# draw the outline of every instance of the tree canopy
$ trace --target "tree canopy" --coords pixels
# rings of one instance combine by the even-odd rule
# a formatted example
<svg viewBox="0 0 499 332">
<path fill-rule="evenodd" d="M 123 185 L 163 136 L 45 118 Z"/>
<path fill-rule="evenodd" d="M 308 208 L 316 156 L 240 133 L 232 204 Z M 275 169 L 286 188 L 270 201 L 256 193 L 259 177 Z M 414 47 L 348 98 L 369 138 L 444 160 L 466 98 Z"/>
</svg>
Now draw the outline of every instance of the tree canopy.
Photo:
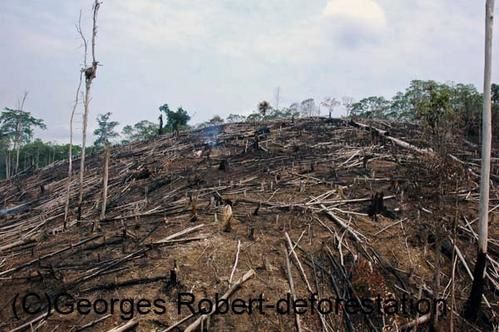
<svg viewBox="0 0 499 332">
<path fill-rule="evenodd" d="M 258 107 L 258 110 L 263 117 L 265 117 L 267 113 L 267 111 L 271 109 L 271 106 L 269 102 L 265 100 L 264 100 L 260 102 L 257 107 Z"/>
<path fill-rule="evenodd" d="M 34 128 L 46 129 L 46 126 L 43 120 L 33 117 L 29 112 L 11 109 L 6 107 L 0 116 L 0 124 L 1 136 L 6 137 L 13 142 L 16 142 L 22 145 L 22 144 L 30 142 L 33 137 Z"/>
<path fill-rule="evenodd" d="M 94 130 L 94 135 L 98 136 L 94 143 L 94 145 L 98 147 L 105 146 L 110 144 L 110 139 L 120 136 L 115 130 L 115 127 L 120 124 L 115 121 L 110 121 L 111 112 L 106 112 L 108 113 L 98 115 L 97 120 L 98 124 L 98 128 Z"/>
<path fill-rule="evenodd" d="M 390 100 L 383 97 L 374 96 L 362 99 L 351 106 L 351 112 L 353 116 L 372 118 L 378 118 L 402 121 L 419 121 L 426 125 L 434 131 L 444 122 L 459 120 L 468 126 L 472 124 L 478 126 L 479 119 L 481 112 L 482 95 L 473 85 L 446 83 L 441 83 L 431 80 L 413 80 L 404 92 L 399 92 Z"/>
<path fill-rule="evenodd" d="M 442 83 L 431 80 L 413 80 L 404 91 L 398 92 L 391 98 L 376 96 L 363 98 L 356 102 L 350 97 L 342 97 L 342 105 L 354 117 L 377 118 L 398 121 L 417 122 L 434 132 L 439 130 L 442 126 L 464 130 L 464 134 L 469 138 L 478 137 L 481 129 L 482 94 L 471 84 Z M 21 107 L 13 109 L 7 107 L 2 110 L 0 120 L 0 176 L 14 175 L 19 165 L 18 173 L 31 167 L 43 167 L 54 161 L 67 158 L 68 145 L 44 142 L 39 139 L 33 140 L 35 128 L 46 129 L 44 121 L 33 116 Z M 285 119 L 302 116 L 310 116 L 316 114 L 317 106 L 311 97 L 299 103 L 293 103 L 287 107 L 273 108 L 265 101 L 258 103 L 257 109 L 247 116 L 232 113 L 225 118 L 228 123 L 248 121 L 252 122 Z M 123 137 L 122 144 L 135 141 L 151 139 L 159 134 L 159 125 L 147 120 L 143 120 L 131 125 L 125 126 L 121 132 Z M 94 133 L 97 137 L 94 147 L 86 147 L 87 153 L 91 153 L 120 135 L 115 131 L 119 122 L 110 120 L 111 112 L 97 116 L 98 127 Z M 165 115 L 166 123 L 161 133 L 172 132 L 187 127 L 191 118 L 186 110 L 181 107 L 172 112 L 167 103 L 158 108 Z M 499 123 L 499 84 L 492 84 L 492 95 L 493 121 L 494 129 Z M 339 100 L 331 97 L 323 100 L 321 106 L 326 107 L 332 111 L 335 107 L 339 107 Z M 216 125 L 225 122 L 221 116 L 216 115 L 200 126 Z M 82 151 L 79 146 L 72 146 L 76 154 Z"/>
<path fill-rule="evenodd" d="M 158 134 L 159 125 L 147 120 L 143 120 L 133 125 L 126 125 L 122 130 L 122 135 L 125 137 L 122 143 L 127 143 L 135 141 L 146 140 L 150 139 L 154 137 Z"/>
<path fill-rule="evenodd" d="M 165 128 L 167 131 L 173 132 L 181 129 L 186 128 L 188 123 L 191 118 L 186 111 L 182 107 L 178 107 L 177 111 L 171 111 L 167 103 L 159 107 L 160 112 L 163 112 L 166 116 L 167 122 Z"/>
</svg>

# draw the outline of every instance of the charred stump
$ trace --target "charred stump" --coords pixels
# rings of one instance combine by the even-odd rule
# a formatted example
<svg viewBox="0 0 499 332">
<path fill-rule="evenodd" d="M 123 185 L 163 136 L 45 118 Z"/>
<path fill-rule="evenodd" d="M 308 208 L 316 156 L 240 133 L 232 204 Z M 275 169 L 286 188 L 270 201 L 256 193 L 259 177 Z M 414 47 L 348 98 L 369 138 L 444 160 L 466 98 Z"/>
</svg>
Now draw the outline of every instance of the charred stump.
<svg viewBox="0 0 499 332">
<path fill-rule="evenodd" d="M 255 241 L 254 231 L 254 227 L 252 225 L 248 225 L 248 239 L 251 241 Z"/>
<path fill-rule="evenodd" d="M 385 209 L 384 204 L 384 195 L 381 191 L 381 193 L 377 193 L 372 197 L 371 202 L 368 208 L 367 212 L 369 217 L 373 218 L 376 222 L 377 220 L 377 215 L 382 213 Z"/>
<path fill-rule="evenodd" d="M 218 168 L 220 171 L 224 171 L 225 172 L 229 170 L 229 164 L 228 160 L 224 159 L 222 160 L 221 160 Z"/>
<path fill-rule="evenodd" d="M 483 291 L 484 291 L 485 281 L 484 277 L 485 275 L 487 259 L 487 254 L 482 252 L 479 248 L 477 256 L 477 260 L 474 268 L 473 277 L 474 279 L 471 290 L 470 295 L 464 309 L 464 317 L 468 320 L 473 322 L 477 320 L 478 316 L 479 310 L 481 303 Z"/>
<path fill-rule="evenodd" d="M 160 114 L 158 118 L 159 120 L 158 136 L 163 134 L 163 118 L 161 114 Z"/>
</svg>

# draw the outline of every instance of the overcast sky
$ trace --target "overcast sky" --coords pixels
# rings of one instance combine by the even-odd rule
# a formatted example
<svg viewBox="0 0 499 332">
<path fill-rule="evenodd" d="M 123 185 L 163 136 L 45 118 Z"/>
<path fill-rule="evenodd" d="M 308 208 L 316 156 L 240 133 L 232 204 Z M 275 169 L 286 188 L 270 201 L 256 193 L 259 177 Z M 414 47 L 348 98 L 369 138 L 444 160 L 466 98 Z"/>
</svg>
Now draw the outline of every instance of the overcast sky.
<svg viewBox="0 0 499 332">
<path fill-rule="evenodd" d="M 96 58 L 102 64 L 93 83 L 89 123 L 91 131 L 95 128 L 97 114 L 108 112 L 123 126 L 145 119 L 157 121 L 159 106 L 167 102 L 172 108 L 182 105 L 193 117 L 192 123 L 202 122 L 217 114 L 224 117 L 231 113 L 249 114 L 263 98 L 274 104 L 276 87 L 280 87 L 280 106 L 312 97 L 319 101 L 328 96 L 351 96 L 357 99 L 373 95 L 390 97 L 407 86 L 412 79 L 431 79 L 475 84 L 482 91 L 485 0 L 421 0 L 415 1 L 381 0 L 104 0 L 99 13 Z M 81 42 L 75 29 L 81 9 L 85 32 L 90 36 L 92 0 L 0 0 L 0 107 L 14 107 L 25 89 L 30 92 L 24 109 L 44 119 L 49 129 L 37 134 L 44 139 L 65 142 L 68 136 L 68 122 L 82 60 Z M 499 31 L 496 24 L 494 60 L 498 60 Z M 499 67 L 493 74 L 494 81 L 499 81 Z"/>
</svg>

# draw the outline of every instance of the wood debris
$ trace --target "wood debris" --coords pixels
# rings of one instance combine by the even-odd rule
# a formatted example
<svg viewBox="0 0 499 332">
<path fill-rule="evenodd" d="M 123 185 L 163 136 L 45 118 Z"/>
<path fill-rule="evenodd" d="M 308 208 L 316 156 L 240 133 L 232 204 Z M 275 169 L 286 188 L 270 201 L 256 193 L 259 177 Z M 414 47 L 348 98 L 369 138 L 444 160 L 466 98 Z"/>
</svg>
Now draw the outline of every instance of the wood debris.
<svg viewBox="0 0 499 332">
<path fill-rule="evenodd" d="M 360 315 L 347 312 L 342 304 L 338 313 L 322 314 L 316 305 L 303 315 L 280 315 L 271 310 L 262 315 L 254 312 L 248 320 L 239 315 L 194 314 L 184 308 L 179 315 L 175 302 L 179 292 L 191 292 L 197 299 L 212 298 L 218 293 L 229 299 L 237 290 L 237 298 L 248 299 L 261 294 L 270 303 L 286 297 L 289 290 L 295 299 L 309 298 L 311 292 L 319 298 L 357 299 L 383 297 L 433 298 L 435 293 L 449 300 L 447 310 L 458 312 L 471 281 L 469 273 L 476 256 L 479 156 L 475 148 L 458 138 L 448 147 L 448 154 L 441 155 L 422 140 L 417 127 L 394 124 L 384 129 L 382 123 L 309 118 L 267 122 L 263 124 L 237 123 L 160 136 L 152 140 L 109 148 L 109 157 L 101 153 L 87 156 L 80 220 L 78 216 L 78 178 L 70 180 L 70 205 L 64 222 L 68 167 L 67 162 L 57 162 L 30 175 L 15 177 L 0 183 L 0 289 L 4 295 L 0 301 L 0 330 L 35 328 L 45 331 L 90 329 L 124 331 L 129 329 L 167 331 L 180 330 L 193 331 L 202 327 L 214 330 L 257 330 L 350 331 L 366 329 L 377 330 L 428 323 L 432 318 L 417 313 Z M 162 299 L 166 301 L 164 314 L 147 313 L 126 321 L 116 313 L 65 316 L 59 313 L 32 315 L 20 313 L 18 321 L 10 309 L 15 295 L 36 292 L 53 299 L 62 291 L 81 298 Z M 479 327 L 486 329 L 498 320 L 499 250 L 499 229 L 496 219 L 497 207 L 492 205 L 486 291 L 483 298 L 487 312 Z M 491 204 L 498 205 L 499 153 L 494 151 Z M 435 266 L 439 261 L 440 288 L 436 290 L 424 285 L 433 285 Z M 453 315 L 454 325 L 462 330 L 469 328 L 459 315 Z M 449 325 L 450 314 L 438 321 L 442 328 Z M 456 307 L 451 308 L 451 289 L 455 290 Z M 73 160 L 73 175 L 79 171 L 79 162 Z M 457 257 L 454 273 L 452 257 Z M 108 187 L 103 192 L 103 178 Z M 451 253 L 450 260 L 443 252 Z"/>
</svg>

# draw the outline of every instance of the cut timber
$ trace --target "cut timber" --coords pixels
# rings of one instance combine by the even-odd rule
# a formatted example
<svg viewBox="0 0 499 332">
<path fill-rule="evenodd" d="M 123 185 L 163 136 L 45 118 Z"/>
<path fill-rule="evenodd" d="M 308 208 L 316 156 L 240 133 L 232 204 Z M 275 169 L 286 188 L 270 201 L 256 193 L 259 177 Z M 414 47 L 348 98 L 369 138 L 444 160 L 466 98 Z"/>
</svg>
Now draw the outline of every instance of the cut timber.
<svg viewBox="0 0 499 332">
<path fill-rule="evenodd" d="M 112 316 L 111 314 L 108 314 L 106 315 L 88 323 L 76 329 L 77 332 L 84 330 L 93 326 L 97 324 L 102 321 L 103 321 Z"/>
<path fill-rule="evenodd" d="M 435 153 L 430 149 L 419 148 L 409 143 L 394 137 L 390 136 L 388 132 L 380 129 L 351 120 L 350 122 L 353 126 L 375 131 L 377 133 L 381 136 L 383 136 L 391 141 L 398 146 L 418 153 L 430 156 L 435 156 Z"/>
<path fill-rule="evenodd" d="M 118 327 L 117 327 L 107 331 L 109 332 L 122 332 L 130 330 L 138 325 L 138 320 L 134 318 L 126 323 Z"/>
<path fill-rule="evenodd" d="M 407 331 L 410 330 L 414 327 L 424 324 L 430 321 L 431 315 L 431 313 L 429 313 L 422 316 L 421 316 L 414 320 L 409 322 L 404 325 L 403 325 L 399 328 L 403 331 Z"/>
<path fill-rule="evenodd" d="M 32 239 L 28 239 L 24 240 L 19 240 L 7 245 L 0 247 L 0 252 L 8 250 L 15 247 L 23 245 L 32 243 L 36 243 L 36 240 Z"/>
<path fill-rule="evenodd" d="M 354 230 L 350 227 L 340 218 L 327 209 L 327 207 L 322 204 L 321 203 L 321 207 L 326 214 L 331 218 L 345 230 L 350 233 L 357 242 L 362 243 L 364 242 L 362 238 L 361 237 L 365 238 L 365 236 L 361 234 Z"/>
<path fill-rule="evenodd" d="M 239 239 L 237 246 L 237 250 L 234 265 L 232 270 L 231 273 L 229 280 L 229 284 L 231 284 L 235 271 L 237 267 L 239 256 L 241 245 L 241 243 Z"/>
<path fill-rule="evenodd" d="M 0 273 L 98 234 L 102 237 L 0 277 L 4 295 L 0 304 L 0 330 L 9 331 L 37 317 L 24 315 L 17 322 L 8 309 L 18 289 L 49 294 L 51 300 L 59 293 L 64 291 L 82 298 L 97 299 L 102 292 L 128 299 L 143 295 L 154 298 L 154 293 L 171 300 L 182 290 L 196 293 L 194 316 L 186 305 L 180 314 L 170 311 L 171 316 L 137 315 L 139 324 L 134 330 L 182 331 L 209 310 L 198 312 L 199 307 L 206 309 L 204 297 L 221 296 L 252 267 L 256 274 L 228 299 L 242 298 L 246 302 L 256 294 L 274 300 L 291 296 L 282 245 L 286 246 L 297 298 L 317 292 L 317 298 L 358 298 L 365 295 L 354 284 L 368 279 L 382 297 L 406 294 L 414 299 L 426 297 L 431 300 L 429 286 L 418 288 L 420 280 L 432 281 L 432 256 L 440 254 L 439 247 L 433 244 L 435 235 L 446 244 L 446 253 L 452 253 L 449 236 L 462 251 L 455 250 L 455 301 L 447 309 L 461 310 L 470 288 L 476 256 L 472 249 L 478 238 L 478 180 L 467 172 L 479 173 L 479 155 L 456 138 L 446 151 L 460 160 L 450 157 L 442 160 L 401 148 L 375 132 L 349 126 L 328 126 L 320 119 L 298 119 L 292 126 L 284 119 L 280 136 L 274 135 L 268 142 L 268 154 L 252 151 L 242 155 L 245 142 L 255 129 L 252 124 L 228 124 L 218 137 L 208 137 L 202 132 L 193 132 L 171 139 L 168 135 L 112 148 L 109 164 L 108 201 L 105 218 L 99 233 L 92 234 L 92 225 L 100 216 L 103 199 L 103 151 L 87 156 L 83 221 L 76 222 L 78 165 L 74 162 L 70 209 L 66 230 L 63 229 L 66 187 L 66 161 L 18 180 L 0 182 L 2 207 L 7 208 L 30 202 L 27 210 L 0 219 Z M 321 315 L 316 301 L 300 319 L 302 331 L 353 331 L 361 326 L 368 330 L 378 330 L 395 322 L 388 317 L 350 315 L 342 308 L 338 315 Z M 215 313 L 201 321 L 195 330 L 263 330 L 270 323 L 269 329 L 296 330 L 294 311 L 285 317 L 268 310 L 268 317 L 221 317 Z M 78 321 L 52 316 L 33 323 L 33 329 L 73 331 L 95 322 L 83 331 L 112 329 L 127 323 L 114 312 L 113 316 L 97 323 L 101 315 L 93 313 Z M 499 241 L 492 235 L 489 240 L 485 295 L 492 308 L 481 298 L 485 316 L 496 319 L 494 291 L 499 288 Z M 382 219 L 375 224 L 367 216 L 367 206 L 372 194 L 381 192 L 394 196 L 383 196 L 384 205 L 400 207 L 397 214 L 403 221 Z M 366 124 L 388 131 L 394 136 L 420 147 L 427 147 L 416 126 L 394 123 L 391 128 L 370 120 Z M 451 260 L 441 260 L 441 297 L 446 298 L 452 291 Z M 495 236 L 499 210 L 499 187 L 491 185 L 490 232 Z M 222 207 L 233 201 L 232 233 L 222 233 Z M 192 152 L 201 149 L 206 142 L 215 142 L 211 160 L 193 160 Z M 474 331 L 457 313 L 454 317 L 454 330 Z M 189 224 L 192 211 L 188 196 L 197 197 L 197 223 Z M 231 171 L 226 174 L 216 170 L 220 159 L 230 160 Z M 398 326 L 419 318 L 415 312 L 398 319 Z M 499 175 L 499 149 L 494 149 L 493 170 Z M 477 324 L 481 330 L 492 330 L 480 320 Z M 298 193 L 299 182 L 306 184 L 306 192 Z M 265 122 L 277 133 L 280 124 Z M 423 330 L 431 325 L 431 319 L 418 327 Z M 52 188 L 41 196 L 40 186 Z M 147 177 L 140 175 L 146 168 L 152 173 Z M 467 260 L 468 268 L 460 260 L 459 253 Z M 345 225 L 364 242 L 359 243 Z M 177 272 L 174 266 L 175 259 L 181 269 Z M 212 223 L 215 213 L 220 223 Z M 321 204 L 334 215 L 326 214 Z M 437 219 L 437 229 L 430 222 Z M 420 263 L 424 268 L 414 269 Z"/>
<path fill-rule="evenodd" d="M 293 280 L 290 266 L 289 255 L 288 251 L 285 248 L 286 267 L 288 278 L 288 280 L 293 301 L 295 302 L 297 297 L 296 298 L 296 294 Z M 300 332 L 302 331 L 300 318 L 297 312 L 295 312 L 295 322 L 297 331 Z"/>
<path fill-rule="evenodd" d="M 8 274 L 22 269 L 31 265 L 39 262 L 44 259 L 52 257 L 58 254 L 74 248 L 101 237 L 101 235 L 97 235 L 87 239 L 83 240 L 73 245 L 68 246 L 64 248 L 48 254 L 35 259 L 26 263 L 17 266 L 8 270 L 0 272 L 0 276 L 3 276 Z"/>
<path fill-rule="evenodd" d="M 307 277 L 302 265 L 294 249 L 293 243 L 292 242 L 287 232 L 285 232 L 285 236 L 287 240 L 290 250 L 290 254 L 293 254 L 293 256 L 298 266 L 306 284 L 307 288 L 312 295 L 313 292 Z"/>
<path fill-rule="evenodd" d="M 173 330 L 178 326 L 182 324 L 191 318 L 195 316 L 194 314 L 190 314 L 179 321 L 175 323 L 169 327 L 161 331 L 162 332 L 168 332 Z"/>
<path fill-rule="evenodd" d="M 155 242 L 153 243 L 156 244 L 166 243 L 176 238 L 192 232 L 202 227 L 204 227 L 204 224 L 201 224 L 199 225 L 185 229 L 181 231 L 168 236 L 168 237 L 162 239 Z"/>
<path fill-rule="evenodd" d="M 109 166 L 110 152 L 110 147 L 106 146 L 104 154 L 105 161 L 104 159 L 103 176 L 103 184 L 102 203 L 100 219 L 105 219 L 107 202 L 108 190 Z"/>
<path fill-rule="evenodd" d="M 33 319 L 11 330 L 10 331 L 10 332 L 25 331 L 30 327 L 32 328 L 34 324 L 38 322 L 47 318 L 53 311 L 48 312 L 50 313 L 45 312 L 41 314 Z"/>
<path fill-rule="evenodd" d="M 230 288 L 220 299 L 223 300 L 227 299 L 237 290 L 248 280 L 256 273 L 252 269 L 248 271 L 232 286 Z M 196 330 L 201 324 L 202 322 L 214 313 L 216 308 L 214 308 L 210 313 L 206 314 L 205 314 L 200 317 L 185 329 L 184 332 L 192 332 Z"/>
</svg>

